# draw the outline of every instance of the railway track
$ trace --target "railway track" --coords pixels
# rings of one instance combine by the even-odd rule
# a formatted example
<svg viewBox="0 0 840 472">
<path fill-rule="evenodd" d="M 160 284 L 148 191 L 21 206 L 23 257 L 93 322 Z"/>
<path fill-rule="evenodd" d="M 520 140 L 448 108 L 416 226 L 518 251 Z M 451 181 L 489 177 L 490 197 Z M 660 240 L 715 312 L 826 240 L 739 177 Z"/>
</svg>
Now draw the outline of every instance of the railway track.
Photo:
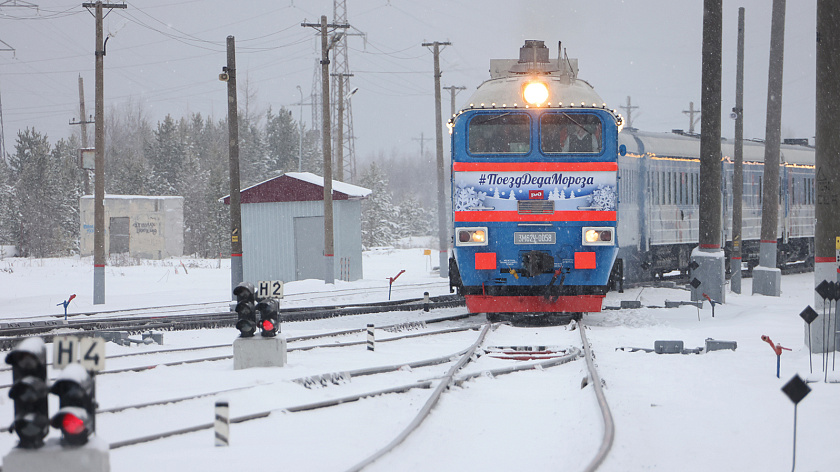
<svg viewBox="0 0 840 472">
<path fill-rule="evenodd" d="M 234 326 L 237 319 L 236 314 L 232 312 L 194 314 L 114 317 L 105 319 L 61 321 L 8 321 L 0 324 L 0 350 L 8 350 L 14 347 L 21 337 L 40 336 L 47 342 L 51 342 L 54 335 L 94 336 L 100 331 L 127 331 L 132 335 L 152 330 L 157 331 L 167 331 L 220 328 Z M 423 310 L 427 305 L 423 299 L 411 299 L 398 301 L 328 306 L 292 308 L 280 309 L 281 322 L 293 322 L 344 316 L 400 311 Z M 429 309 L 464 306 L 463 298 L 452 295 L 431 297 L 428 305 Z"/>
<path fill-rule="evenodd" d="M 392 453 L 402 443 L 423 423 L 445 392 L 453 388 L 462 387 L 470 381 L 482 377 L 492 378 L 525 370 L 544 369 L 570 362 L 582 356 L 587 357 L 589 384 L 602 402 L 601 382 L 591 358 L 591 351 L 582 325 L 579 331 L 583 348 L 570 347 L 563 355 L 534 362 L 519 362 L 511 366 L 492 368 L 477 367 L 471 372 L 465 372 L 464 368 L 484 353 L 482 345 L 492 326 L 486 323 L 470 346 L 457 352 L 431 358 L 338 372 L 324 372 L 291 379 L 291 382 L 307 387 L 315 393 L 324 393 L 333 389 L 339 391 L 326 399 L 288 404 L 236 416 L 231 419 L 232 424 L 240 424 L 273 417 L 283 418 L 285 415 L 339 407 L 362 399 L 387 395 L 402 394 L 413 391 L 429 391 L 421 409 L 402 431 L 374 453 L 355 464 L 347 470 L 379 469 L 371 466 L 381 458 Z M 207 422 L 133 438 L 111 442 L 111 449 L 118 449 L 197 431 L 211 429 L 213 423 Z M 188 398 L 177 398 L 141 405 L 129 405 L 101 410 L 102 414 L 113 414 L 135 408 L 145 408 L 231 393 L 241 390 L 270 388 L 268 384 L 262 384 L 202 393 Z M 608 407 L 604 406 L 604 439 L 595 456 L 585 470 L 596 470 L 608 452 L 614 435 Z M 368 389 L 360 386 L 355 393 L 343 394 L 343 388 L 360 382 L 363 376 L 399 376 L 385 388 Z M 452 330 L 437 330 L 433 332 L 394 336 L 383 343 L 420 336 L 438 337 Z M 355 343 L 342 342 L 289 349 L 300 351 L 330 347 L 348 348 Z M 434 366 L 449 366 L 444 375 L 423 376 Z M 399 381 L 407 370 L 415 374 L 410 381 Z M 477 326 L 456 328 L 457 331 L 476 330 Z M 342 335 L 338 332 L 322 333 L 320 337 Z M 469 388 L 488 388 L 487 383 L 477 387 Z"/>
<path fill-rule="evenodd" d="M 584 355 L 591 356 L 584 329 L 579 329 L 583 348 L 569 347 L 561 355 L 500 367 L 472 366 L 478 358 L 489 358 L 485 337 L 491 330 L 490 323 L 481 327 L 481 335 L 466 348 L 455 352 L 444 352 L 433 358 L 409 359 L 393 363 L 325 372 L 310 372 L 303 376 L 291 378 L 285 376 L 269 382 L 231 382 L 222 388 L 204 389 L 183 395 L 177 393 L 143 402 L 114 402 L 114 393 L 106 393 L 117 384 L 136 385 L 132 372 L 148 372 L 153 378 L 160 369 L 182 369 L 186 372 L 200 371 L 218 371 L 217 362 L 231 359 L 230 344 L 211 344 L 186 348 L 155 350 L 111 356 L 109 360 L 153 359 L 151 363 L 137 363 L 103 372 L 98 390 L 106 400 L 101 410 L 100 435 L 113 440 L 110 448 L 120 451 L 139 445 L 212 428 L 212 422 L 194 422 L 203 415 L 194 414 L 203 405 L 221 396 L 274 398 L 261 408 L 255 404 L 231 419 L 231 423 L 245 425 L 259 420 L 278 421 L 290 414 L 337 409 L 363 399 L 380 403 L 385 398 L 424 398 L 423 407 L 399 435 L 376 442 L 385 445 L 348 470 L 384 470 L 378 459 L 389 456 L 399 457 L 398 446 L 411 437 L 446 392 L 455 389 L 455 395 L 464 388 L 477 389 L 494 388 L 486 379 L 477 387 L 471 381 L 529 370 L 540 370 L 568 363 Z M 405 343 L 409 346 L 416 344 L 420 338 L 438 340 L 452 335 L 464 340 L 462 332 L 479 329 L 466 313 L 426 320 L 423 326 L 412 328 L 410 323 L 399 323 L 377 329 L 411 329 L 409 333 L 398 332 L 378 337 L 377 344 Z M 287 337 L 290 352 L 297 359 L 312 351 L 323 358 L 326 352 L 362 352 L 365 341 L 352 339 L 361 335 L 365 328 L 321 331 L 314 333 Z M 123 425 L 131 424 L 139 418 L 148 423 L 153 418 L 174 415 L 183 426 L 126 438 Z M 604 419 L 605 435 L 597 456 L 586 470 L 596 470 L 609 450 L 613 435 L 607 408 Z M 589 385 L 600 392 L 601 383 L 592 363 L 589 367 Z M 305 309 L 300 312 L 301 318 L 318 319 L 341 314 L 327 314 L 315 308 L 307 316 Z M 296 383 L 312 393 L 302 395 L 277 395 L 278 391 L 287 392 Z M 424 325 L 454 321 L 460 325 L 431 329 Z M 155 358 L 165 356 L 169 359 L 177 353 L 186 354 L 183 359 L 155 362 Z M 311 366 L 316 367 L 329 364 L 313 359 Z M 206 351 L 206 355 L 192 357 L 187 354 Z M 292 334 L 296 328 L 291 328 L 285 333 Z M 603 400 L 603 392 L 597 394 Z"/>
</svg>

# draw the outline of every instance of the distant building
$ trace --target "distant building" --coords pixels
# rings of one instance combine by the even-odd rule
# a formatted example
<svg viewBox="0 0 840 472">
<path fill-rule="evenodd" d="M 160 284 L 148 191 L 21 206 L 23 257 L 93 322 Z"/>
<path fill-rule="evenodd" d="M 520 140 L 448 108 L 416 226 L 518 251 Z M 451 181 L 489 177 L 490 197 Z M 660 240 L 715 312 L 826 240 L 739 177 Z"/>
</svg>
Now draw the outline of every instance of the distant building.
<svg viewBox="0 0 840 472">
<path fill-rule="evenodd" d="M 158 197 L 152 196 L 118 195 L 106 195 L 104 200 L 105 218 L 105 251 L 107 255 L 126 253 L 130 256 L 145 259 L 159 259 L 182 256 L 184 249 L 184 236 L 183 197 L 177 196 Z M 94 243 L 94 196 L 82 196 L 80 200 L 80 249 L 82 257 L 93 255 Z"/>
<path fill-rule="evenodd" d="M 323 205 L 324 178 L 311 173 L 291 172 L 241 190 L 240 194 L 242 225 L 243 263 L 243 274 L 244 280 L 255 284 L 259 281 L 281 280 L 285 282 L 308 279 L 324 279 L 325 264 L 324 255 L 324 209 Z M 333 180 L 335 269 L 334 276 L 335 280 L 356 280 L 362 278 L 361 201 L 370 194 L 372 190 Z M 227 195 L 223 200 L 226 205 L 231 202 Z"/>
</svg>

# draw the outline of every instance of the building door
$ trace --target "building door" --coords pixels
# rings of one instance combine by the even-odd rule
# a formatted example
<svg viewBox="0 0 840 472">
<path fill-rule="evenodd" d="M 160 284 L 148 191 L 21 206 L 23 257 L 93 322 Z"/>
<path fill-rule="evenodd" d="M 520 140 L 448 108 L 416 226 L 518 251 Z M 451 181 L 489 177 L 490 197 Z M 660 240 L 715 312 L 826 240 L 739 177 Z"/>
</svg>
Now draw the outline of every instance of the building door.
<svg viewBox="0 0 840 472">
<path fill-rule="evenodd" d="M 295 257 L 296 280 L 313 279 L 324 279 L 325 273 L 324 248 L 324 217 L 319 217 L 294 217 Z"/>
<path fill-rule="evenodd" d="M 128 253 L 129 251 L 129 217 L 111 217 L 109 227 L 109 254 Z"/>
</svg>

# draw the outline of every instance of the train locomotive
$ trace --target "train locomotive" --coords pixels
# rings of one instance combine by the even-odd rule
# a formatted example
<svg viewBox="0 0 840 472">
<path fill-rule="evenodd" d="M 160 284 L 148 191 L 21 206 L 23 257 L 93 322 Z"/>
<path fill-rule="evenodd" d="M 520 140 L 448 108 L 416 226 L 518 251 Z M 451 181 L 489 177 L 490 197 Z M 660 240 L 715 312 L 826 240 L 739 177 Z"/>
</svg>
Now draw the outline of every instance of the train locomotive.
<svg viewBox="0 0 840 472">
<path fill-rule="evenodd" d="M 624 124 L 621 116 L 606 106 L 590 84 L 577 78 L 577 61 L 559 53 L 553 61 L 543 41 L 528 40 L 520 50 L 519 60 L 491 60 L 491 78 L 480 85 L 464 107 L 447 123 L 451 134 L 452 178 L 453 254 L 449 261 L 450 286 L 464 295 L 469 312 L 491 316 L 565 316 L 573 319 L 583 312 L 599 312 L 618 252 L 618 134 Z"/>
</svg>

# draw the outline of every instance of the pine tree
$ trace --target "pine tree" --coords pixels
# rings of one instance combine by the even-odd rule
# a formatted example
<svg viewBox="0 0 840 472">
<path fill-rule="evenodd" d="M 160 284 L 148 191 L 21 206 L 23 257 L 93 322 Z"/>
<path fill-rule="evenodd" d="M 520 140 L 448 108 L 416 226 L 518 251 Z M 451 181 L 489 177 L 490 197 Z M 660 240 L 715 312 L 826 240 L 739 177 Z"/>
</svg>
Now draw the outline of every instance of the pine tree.
<svg viewBox="0 0 840 472">
<path fill-rule="evenodd" d="M 106 162 L 105 183 L 106 193 L 128 195 L 153 195 L 150 166 L 146 156 L 146 148 L 153 141 L 153 134 L 151 126 L 144 110 L 141 106 L 131 102 L 118 109 L 111 109 L 106 115 L 106 145 L 105 158 Z"/>
<path fill-rule="evenodd" d="M 266 114 L 265 137 L 265 146 L 267 165 L 269 176 L 279 175 L 289 171 L 297 171 L 298 167 L 299 141 L 299 130 L 297 125 L 293 120 L 289 111 L 282 107 L 277 115 L 273 114 L 270 107 Z"/>
<path fill-rule="evenodd" d="M 15 236 L 19 254 L 23 256 L 42 257 L 53 255 L 56 249 L 55 240 L 60 237 L 60 227 L 55 216 L 56 198 L 55 191 L 57 174 L 61 171 L 51 157 L 50 145 L 46 136 L 28 128 L 18 134 L 15 147 L 15 153 L 10 160 L 10 175 L 13 181 L 14 193 L 17 204 L 16 212 L 11 222 L 17 232 Z"/>
<path fill-rule="evenodd" d="M 80 146 L 78 138 L 74 135 L 67 141 L 62 139 L 57 142 L 52 152 L 52 158 L 56 166 L 55 186 L 53 193 L 55 197 L 53 212 L 53 217 L 61 230 L 57 233 L 56 248 L 59 254 L 79 253 L 79 240 L 80 220 L 79 199 L 83 194 L 84 178 L 83 171 L 78 164 L 78 150 Z"/>
<path fill-rule="evenodd" d="M 17 212 L 17 202 L 12 184 L 10 167 L 3 156 L 0 156 L 0 245 L 16 245 L 15 230 L 14 232 Z"/>
<path fill-rule="evenodd" d="M 423 207 L 418 199 L 414 195 L 410 195 L 400 203 L 398 207 L 400 235 L 402 237 L 423 236 L 431 234 L 431 226 L 432 214 Z"/>
<path fill-rule="evenodd" d="M 398 212 L 391 201 L 392 197 L 388 187 L 388 180 L 385 174 L 374 161 L 364 173 L 361 179 L 360 186 L 373 190 L 369 197 L 362 202 L 362 219 L 361 224 L 363 245 L 367 247 L 384 246 L 392 245 L 399 236 L 399 225 L 397 221 Z"/>
<path fill-rule="evenodd" d="M 171 116 L 167 115 L 163 122 L 159 122 L 152 141 L 145 149 L 145 157 L 151 165 L 152 173 L 150 187 L 151 195 L 166 196 L 173 196 L 178 195 L 177 184 L 182 174 L 182 169 L 185 158 L 185 151 L 180 130 Z"/>
</svg>

